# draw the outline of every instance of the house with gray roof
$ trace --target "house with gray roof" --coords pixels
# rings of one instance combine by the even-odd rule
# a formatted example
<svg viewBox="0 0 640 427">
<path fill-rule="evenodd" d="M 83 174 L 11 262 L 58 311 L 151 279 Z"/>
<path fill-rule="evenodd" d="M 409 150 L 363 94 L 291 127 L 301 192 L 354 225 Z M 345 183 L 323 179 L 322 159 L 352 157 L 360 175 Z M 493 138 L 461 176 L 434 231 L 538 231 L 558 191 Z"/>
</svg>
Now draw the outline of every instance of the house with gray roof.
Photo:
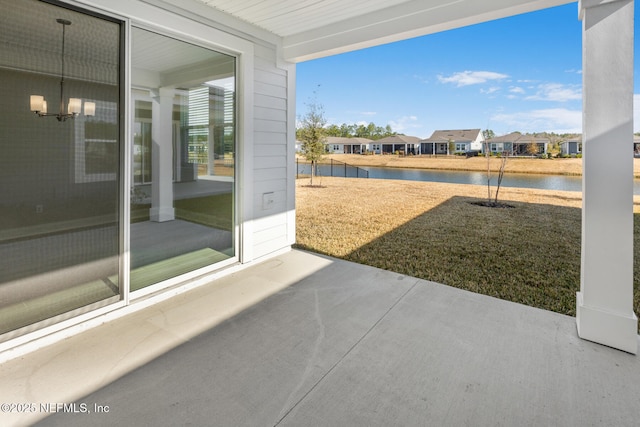
<svg viewBox="0 0 640 427">
<path fill-rule="evenodd" d="M 560 143 L 561 153 L 563 155 L 576 155 L 582 153 L 582 140 L 581 136 L 576 138 L 572 138 L 567 140 Z"/>
<path fill-rule="evenodd" d="M 366 152 L 373 141 L 370 139 L 357 137 L 353 138 L 343 137 L 326 137 L 326 145 L 328 153 L 341 154 L 362 154 Z"/>
<path fill-rule="evenodd" d="M 421 140 L 420 143 L 420 154 L 436 155 L 440 154 L 443 155 L 459 153 L 463 153 L 471 151 L 481 152 L 484 140 L 481 129 L 462 129 L 458 130 L 438 130 L 434 131 L 430 138 Z"/>
<path fill-rule="evenodd" d="M 514 132 L 509 134 L 493 138 L 490 140 L 486 141 L 483 151 L 489 150 L 492 154 L 507 153 L 512 156 L 533 156 L 547 153 L 548 147 L 550 142 L 548 138 L 535 135 L 524 135 L 518 132 Z"/>
<path fill-rule="evenodd" d="M 419 154 L 420 150 L 420 140 L 418 137 L 402 135 L 395 135 L 387 137 L 372 142 L 372 151 L 378 154 L 392 154 L 398 152 L 405 154 Z"/>
</svg>

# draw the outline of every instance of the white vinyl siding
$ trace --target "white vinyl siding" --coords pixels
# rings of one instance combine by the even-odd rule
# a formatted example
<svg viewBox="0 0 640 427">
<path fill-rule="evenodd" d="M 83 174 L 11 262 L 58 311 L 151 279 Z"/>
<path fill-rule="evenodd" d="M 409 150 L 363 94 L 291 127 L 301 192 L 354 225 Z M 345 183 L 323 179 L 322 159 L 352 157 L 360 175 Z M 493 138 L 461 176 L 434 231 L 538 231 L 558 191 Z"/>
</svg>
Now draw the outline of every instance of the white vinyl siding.
<svg viewBox="0 0 640 427">
<path fill-rule="evenodd" d="M 255 218 L 253 222 L 253 257 L 258 258 L 287 247 L 291 244 L 288 231 L 290 218 L 288 214 L 290 186 L 295 184 L 289 179 L 288 134 L 288 79 L 287 70 L 277 67 L 276 48 L 257 44 L 255 51 L 254 97 L 255 103 L 254 109 L 253 186 L 253 210 Z M 272 193 L 274 203 L 264 210 L 263 197 L 264 193 Z"/>
</svg>

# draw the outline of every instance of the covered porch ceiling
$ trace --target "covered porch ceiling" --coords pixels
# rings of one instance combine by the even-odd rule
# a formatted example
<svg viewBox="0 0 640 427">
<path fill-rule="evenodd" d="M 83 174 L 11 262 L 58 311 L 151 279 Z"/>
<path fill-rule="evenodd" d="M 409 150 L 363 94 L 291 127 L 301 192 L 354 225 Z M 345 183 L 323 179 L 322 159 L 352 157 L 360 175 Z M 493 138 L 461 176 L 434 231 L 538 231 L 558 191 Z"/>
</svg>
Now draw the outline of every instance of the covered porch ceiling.
<svg viewBox="0 0 640 427">
<path fill-rule="evenodd" d="M 438 32 L 569 3 L 570 0 L 354 0 L 195 0 L 215 10 L 261 28 L 281 38 L 284 56 L 287 61 L 299 62 Z M 169 3 L 185 5 L 185 0 L 164 0 Z"/>
</svg>

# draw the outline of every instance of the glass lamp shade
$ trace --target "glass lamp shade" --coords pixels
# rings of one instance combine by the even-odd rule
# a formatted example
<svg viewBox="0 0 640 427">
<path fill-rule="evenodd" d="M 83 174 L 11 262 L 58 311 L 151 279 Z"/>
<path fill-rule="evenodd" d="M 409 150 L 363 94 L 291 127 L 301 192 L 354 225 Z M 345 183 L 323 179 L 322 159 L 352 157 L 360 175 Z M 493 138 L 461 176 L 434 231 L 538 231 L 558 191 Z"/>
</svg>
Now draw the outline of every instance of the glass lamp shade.
<svg viewBox="0 0 640 427">
<path fill-rule="evenodd" d="M 68 112 L 70 114 L 80 114 L 81 110 L 82 101 L 78 98 L 71 98 L 69 99 Z"/>
<path fill-rule="evenodd" d="M 43 111 L 43 105 L 47 106 L 45 100 L 44 102 L 44 97 L 39 95 L 31 95 L 30 98 L 30 110 L 33 112 L 39 112 Z M 46 106 L 44 110 L 45 112 L 46 110 Z"/>
<path fill-rule="evenodd" d="M 94 102 L 85 102 L 84 105 L 84 112 L 85 116 L 93 116 L 95 115 L 95 111 L 96 105 Z"/>
</svg>

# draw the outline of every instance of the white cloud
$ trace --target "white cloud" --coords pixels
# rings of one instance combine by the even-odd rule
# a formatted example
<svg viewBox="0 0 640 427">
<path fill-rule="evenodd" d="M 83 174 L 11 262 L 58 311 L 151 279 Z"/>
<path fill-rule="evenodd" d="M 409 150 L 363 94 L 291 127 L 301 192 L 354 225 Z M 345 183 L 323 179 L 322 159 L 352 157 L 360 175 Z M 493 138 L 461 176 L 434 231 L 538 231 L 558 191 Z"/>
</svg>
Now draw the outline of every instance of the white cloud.
<svg viewBox="0 0 640 427">
<path fill-rule="evenodd" d="M 564 85 L 557 83 L 547 83 L 538 85 L 536 94 L 525 98 L 527 100 L 552 101 L 559 102 L 563 102 L 582 99 L 581 87 L 578 85 Z"/>
<path fill-rule="evenodd" d="M 513 86 L 509 88 L 509 92 L 515 94 L 524 94 L 525 92 L 525 90 L 521 87 L 517 86 Z"/>
<path fill-rule="evenodd" d="M 494 86 L 487 89 L 481 89 L 480 92 L 484 94 L 492 94 L 500 90 L 500 87 Z"/>
<path fill-rule="evenodd" d="M 401 133 L 412 136 L 417 136 L 413 134 L 422 128 L 422 124 L 418 120 L 417 116 L 412 115 L 410 116 L 405 116 L 401 117 L 396 120 L 390 120 L 388 123 L 391 127 L 394 132 Z"/>
<path fill-rule="evenodd" d="M 571 110 L 560 108 L 548 109 L 535 110 L 505 114 L 496 114 L 491 117 L 491 122 L 494 123 L 493 127 L 497 129 L 506 129 L 509 131 L 534 132 L 541 132 L 546 131 L 560 133 L 578 133 L 582 132 L 582 112 L 579 110 Z"/>
<path fill-rule="evenodd" d="M 465 71 L 463 72 L 458 72 L 448 77 L 438 76 L 439 81 L 442 83 L 452 83 L 459 87 L 485 83 L 490 81 L 501 80 L 509 77 L 508 75 L 495 72 L 485 71 Z"/>
</svg>

